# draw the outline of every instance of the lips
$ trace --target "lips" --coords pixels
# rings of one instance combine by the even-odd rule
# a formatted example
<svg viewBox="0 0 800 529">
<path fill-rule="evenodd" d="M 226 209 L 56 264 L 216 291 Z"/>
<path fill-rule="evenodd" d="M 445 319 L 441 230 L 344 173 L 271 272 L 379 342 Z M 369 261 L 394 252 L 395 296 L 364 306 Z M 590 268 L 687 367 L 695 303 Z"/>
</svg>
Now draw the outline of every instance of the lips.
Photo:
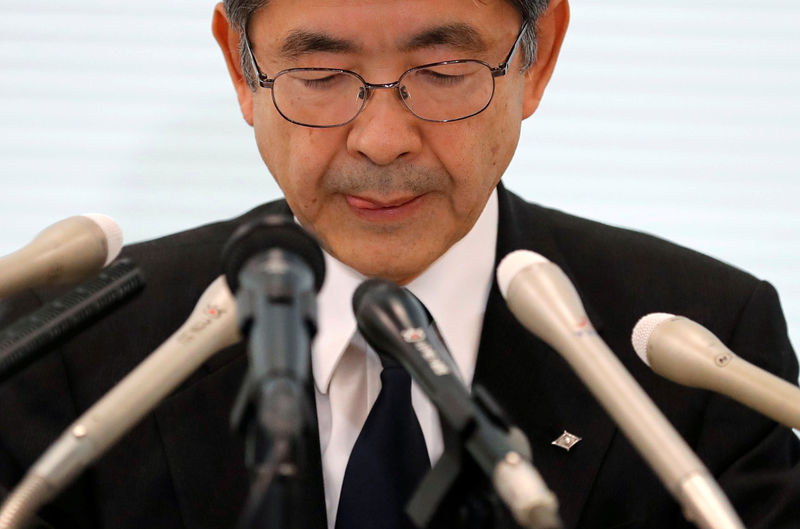
<svg viewBox="0 0 800 529">
<path fill-rule="evenodd" d="M 405 195 L 396 197 L 380 198 L 375 198 L 350 195 L 346 195 L 346 200 L 348 204 L 355 213 L 366 220 L 375 221 L 394 221 L 401 220 L 411 215 L 416 209 L 424 195 Z"/>
<path fill-rule="evenodd" d="M 416 198 L 415 196 L 401 197 L 389 200 L 373 199 L 349 195 L 347 197 L 348 203 L 352 206 L 360 209 L 375 210 L 400 207 L 411 202 Z"/>
</svg>

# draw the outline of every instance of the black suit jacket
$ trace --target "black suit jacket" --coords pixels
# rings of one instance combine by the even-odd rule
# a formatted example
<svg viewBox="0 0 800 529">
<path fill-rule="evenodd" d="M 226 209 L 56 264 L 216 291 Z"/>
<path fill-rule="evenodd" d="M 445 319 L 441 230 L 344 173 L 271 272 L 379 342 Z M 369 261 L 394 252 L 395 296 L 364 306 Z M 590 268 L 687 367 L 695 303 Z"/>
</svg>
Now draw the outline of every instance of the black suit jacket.
<svg viewBox="0 0 800 529">
<path fill-rule="evenodd" d="M 680 313 L 706 326 L 742 357 L 791 381 L 797 381 L 797 363 L 773 287 L 747 274 L 712 259 L 643 234 L 609 227 L 526 203 L 501 187 L 497 259 L 517 248 L 533 249 L 561 266 L 575 284 L 597 330 L 718 479 L 749 529 L 800 527 L 800 450 L 794 433 L 725 398 L 703 391 L 680 387 L 653 374 L 634 354 L 628 336 L 639 316 L 656 311 Z M 231 528 L 249 490 L 241 438 L 229 432 L 229 413 L 246 367 L 242 344 L 217 353 L 40 515 L 56 528 Z M 495 283 L 488 302 L 475 375 L 530 438 L 535 463 L 560 502 L 566 528 L 689 528 L 673 499 L 557 353 L 522 328 L 506 308 Z M 266 213 L 289 212 L 283 201 L 262 206 L 238 219 L 127 247 L 123 253 L 141 266 L 149 282 L 143 294 L 89 329 L 77 334 L 40 361 L 0 387 L 0 483 L 10 489 L 60 432 L 148 355 L 184 322 L 202 291 L 220 272 L 219 257 L 222 245 L 240 222 Z M 325 527 L 325 511 L 316 425 L 310 425 L 303 515 L 309 527 Z M 33 309 L 54 293 L 28 292 L 0 306 L 3 325 Z M 565 430 L 584 438 L 569 452 L 550 443 Z"/>
</svg>

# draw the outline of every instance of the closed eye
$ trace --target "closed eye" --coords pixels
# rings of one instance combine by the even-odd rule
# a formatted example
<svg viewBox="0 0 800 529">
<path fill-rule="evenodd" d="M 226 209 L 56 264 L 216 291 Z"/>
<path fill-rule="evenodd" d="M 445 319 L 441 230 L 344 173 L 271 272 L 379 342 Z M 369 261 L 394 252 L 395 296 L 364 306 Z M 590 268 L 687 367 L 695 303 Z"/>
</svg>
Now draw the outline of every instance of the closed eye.
<svg viewBox="0 0 800 529">
<path fill-rule="evenodd" d="M 450 86 L 458 84 L 464 81 L 465 75 L 444 74 L 430 69 L 423 69 L 416 72 L 416 73 L 420 80 L 433 84 L 446 86 Z"/>
<path fill-rule="evenodd" d="M 312 79 L 303 79 L 304 85 L 309 88 L 329 88 L 335 85 L 336 81 L 342 76 L 333 74 L 322 78 Z"/>
<path fill-rule="evenodd" d="M 296 89 L 322 90 L 326 90 L 349 85 L 348 81 L 353 82 L 348 78 L 351 77 L 340 72 L 300 70 L 286 73 L 286 78 L 292 81 Z"/>
</svg>

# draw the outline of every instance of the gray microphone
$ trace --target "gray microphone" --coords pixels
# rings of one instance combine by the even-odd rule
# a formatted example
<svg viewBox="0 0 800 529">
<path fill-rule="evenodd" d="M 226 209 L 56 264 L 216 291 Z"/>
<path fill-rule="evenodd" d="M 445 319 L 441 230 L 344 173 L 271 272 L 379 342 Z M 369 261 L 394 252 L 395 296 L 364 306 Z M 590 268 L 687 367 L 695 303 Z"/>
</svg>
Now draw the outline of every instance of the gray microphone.
<svg viewBox="0 0 800 529">
<path fill-rule="evenodd" d="M 715 391 L 732 398 L 789 427 L 800 429 L 800 388 L 738 357 L 705 327 L 685 317 L 664 313 L 651 313 L 640 319 L 633 329 L 632 344 L 637 354 L 653 371 L 666 378 L 683 385 Z"/>
<path fill-rule="evenodd" d="M 67 218 L 52 225 L 40 232 L 31 242 L 21 249 L 0 259 L 0 299 L 15 294 L 25 289 L 46 286 L 74 284 L 91 277 L 116 258 L 122 248 L 122 233 L 116 222 L 108 216 L 97 214 L 87 214 Z"/>
<path fill-rule="evenodd" d="M 510 310 L 525 327 L 560 353 L 638 451 L 682 507 L 686 518 L 704 529 L 745 529 L 743 525 L 724 494 L 707 469 L 595 331 L 571 282 L 559 267 L 540 255 L 530 251 L 518 250 L 506 256 L 497 268 L 498 284 Z"/>
<path fill-rule="evenodd" d="M 203 292 L 187 321 L 129 374 L 74 422 L 45 452 L 32 466 L 0 508 L 0 529 L 11 529 L 20 527 L 43 505 L 52 499 L 81 472 L 101 455 L 174 389 L 216 352 L 239 341 L 235 301 L 229 290 L 224 277 L 220 276 Z"/>
</svg>

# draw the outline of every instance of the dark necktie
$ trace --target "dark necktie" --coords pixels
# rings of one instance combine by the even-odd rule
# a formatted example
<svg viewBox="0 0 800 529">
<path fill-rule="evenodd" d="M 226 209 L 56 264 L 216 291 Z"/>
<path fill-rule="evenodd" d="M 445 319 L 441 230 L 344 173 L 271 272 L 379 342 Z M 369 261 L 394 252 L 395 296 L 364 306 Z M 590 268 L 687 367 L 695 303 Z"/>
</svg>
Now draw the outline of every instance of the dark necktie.
<svg viewBox="0 0 800 529">
<path fill-rule="evenodd" d="M 384 366 L 380 376 L 382 387 L 351 452 L 345 472 L 336 518 L 335 529 L 406 529 L 414 527 L 403 510 L 424 475 L 431 468 L 423 435 L 411 403 L 411 378 L 405 370 L 388 359 L 380 358 Z"/>
</svg>

